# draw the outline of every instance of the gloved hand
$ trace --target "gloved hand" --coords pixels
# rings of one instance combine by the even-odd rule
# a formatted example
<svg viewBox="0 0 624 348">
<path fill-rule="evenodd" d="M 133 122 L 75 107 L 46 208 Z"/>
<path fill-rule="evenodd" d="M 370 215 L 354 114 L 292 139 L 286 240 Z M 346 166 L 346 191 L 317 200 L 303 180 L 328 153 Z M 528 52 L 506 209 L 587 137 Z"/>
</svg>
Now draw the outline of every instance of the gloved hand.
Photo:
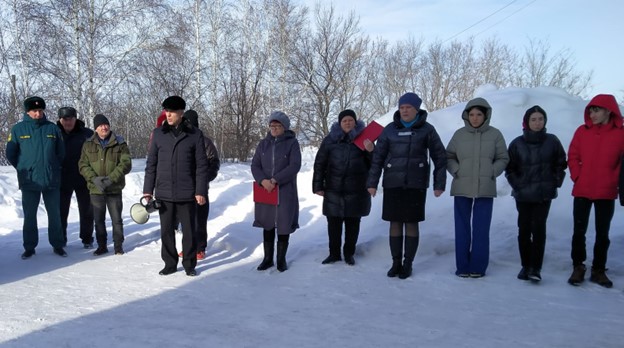
<svg viewBox="0 0 624 348">
<path fill-rule="evenodd" d="M 106 177 L 101 176 L 97 176 L 92 179 L 93 184 L 100 190 L 100 192 L 104 193 L 106 187 L 103 182 L 103 181 Z"/>
<path fill-rule="evenodd" d="M 112 185 L 113 183 L 110 178 L 106 176 L 107 177 L 103 177 L 102 182 L 102 184 L 104 188 L 105 189 Z"/>
</svg>

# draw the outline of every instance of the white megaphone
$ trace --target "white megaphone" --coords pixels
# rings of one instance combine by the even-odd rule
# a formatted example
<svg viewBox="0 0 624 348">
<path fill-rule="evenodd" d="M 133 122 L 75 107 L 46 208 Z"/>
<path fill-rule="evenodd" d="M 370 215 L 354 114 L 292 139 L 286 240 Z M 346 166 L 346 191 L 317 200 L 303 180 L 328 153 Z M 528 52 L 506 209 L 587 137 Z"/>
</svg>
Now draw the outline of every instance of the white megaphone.
<svg viewBox="0 0 624 348">
<path fill-rule="evenodd" d="M 132 219 L 135 223 L 140 224 L 145 224 L 149 219 L 150 214 L 157 210 L 161 207 L 161 203 L 158 199 L 147 200 L 147 197 L 143 197 L 140 199 L 140 203 L 136 203 L 131 206 L 130 213 Z"/>
</svg>

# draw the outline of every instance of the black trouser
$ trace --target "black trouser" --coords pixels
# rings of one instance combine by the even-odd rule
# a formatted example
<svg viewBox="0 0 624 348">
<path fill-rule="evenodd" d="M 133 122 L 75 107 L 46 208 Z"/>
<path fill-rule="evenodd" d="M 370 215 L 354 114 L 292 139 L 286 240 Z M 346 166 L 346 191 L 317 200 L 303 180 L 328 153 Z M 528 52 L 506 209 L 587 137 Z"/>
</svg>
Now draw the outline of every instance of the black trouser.
<svg viewBox="0 0 624 348">
<path fill-rule="evenodd" d="M 330 254 L 337 257 L 340 257 L 340 249 L 342 242 L 342 228 L 343 222 L 345 227 L 345 240 L 343 250 L 343 254 L 346 256 L 352 256 L 354 255 L 359 234 L 361 217 L 333 217 L 327 216 L 328 228 L 329 246 Z"/>
<path fill-rule="evenodd" d="M 209 203 L 207 199 L 206 204 L 202 205 L 197 204 L 196 211 L 196 231 L 197 251 L 205 251 L 207 247 L 207 241 L 208 237 L 207 230 L 207 222 L 209 214 Z M 177 219 L 174 222 L 174 228 L 177 228 L 180 223 Z"/>
<path fill-rule="evenodd" d="M 171 270 L 176 270 L 179 258 L 176 247 L 174 222 L 180 221 L 183 235 L 182 240 L 182 249 L 183 255 L 182 264 L 186 272 L 195 269 L 197 261 L 196 254 L 197 246 L 196 237 L 194 233 L 195 227 L 196 207 L 197 205 L 195 201 L 185 202 L 180 202 L 162 201 L 162 205 L 159 210 L 161 233 L 161 256 L 165 264 L 165 268 Z"/>
<path fill-rule="evenodd" d="M 205 251 L 207 247 L 207 240 L 208 236 L 207 231 L 207 223 L 209 212 L 209 203 L 206 199 L 206 204 L 202 205 L 197 205 L 196 210 L 196 233 L 197 247 L 197 251 Z"/>
<path fill-rule="evenodd" d="M 575 266 L 583 263 L 586 259 L 586 239 L 585 237 L 589 221 L 591 206 L 594 205 L 595 221 L 595 228 L 596 230 L 594 248 L 594 257 L 592 267 L 599 270 L 604 270 L 606 266 L 608 249 L 610 244 L 609 235 L 610 225 L 614 212 L 614 200 L 590 200 L 586 198 L 575 197 L 573 205 L 574 227 L 574 231 L 572 241 L 572 248 L 571 257 Z"/>
<path fill-rule="evenodd" d="M 91 195 L 90 198 L 93 211 L 96 234 L 96 238 L 98 246 L 107 246 L 107 233 L 105 217 L 107 207 L 110 216 L 112 225 L 114 246 L 117 248 L 122 246 L 124 239 L 123 223 L 121 215 L 123 209 L 122 194 L 104 194 L 102 195 Z"/>
<path fill-rule="evenodd" d="M 541 270 L 543 262 L 546 238 L 546 224 L 551 204 L 551 200 L 537 202 L 520 202 L 516 201 L 516 205 L 518 213 L 518 244 L 522 267 L 527 268 L 532 268 L 537 270 Z"/>
<path fill-rule="evenodd" d="M 84 244 L 89 244 L 93 243 L 94 217 L 88 188 L 86 186 L 82 187 L 77 187 L 73 190 L 60 190 L 60 201 L 61 223 L 65 243 L 67 243 L 67 234 L 68 218 L 72 196 L 75 191 L 78 206 L 80 223 L 80 238 Z"/>
</svg>

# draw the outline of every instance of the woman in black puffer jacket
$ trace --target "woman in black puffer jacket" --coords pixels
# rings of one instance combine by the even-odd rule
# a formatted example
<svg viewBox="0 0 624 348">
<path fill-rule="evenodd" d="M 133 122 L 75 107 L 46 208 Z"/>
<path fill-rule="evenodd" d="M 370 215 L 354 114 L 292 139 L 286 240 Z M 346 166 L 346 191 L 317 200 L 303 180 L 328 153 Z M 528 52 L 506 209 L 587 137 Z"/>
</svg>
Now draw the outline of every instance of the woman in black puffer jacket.
<svg viewBox="0 0 624 348">
<path fill-rule="evenodd" d="M 430 182 L 430 161 L 434 162 L 433 179 L 434 196 L 438 197 L 445 191 L 447 163 L 446 151 L 435 128 L 427 122 L 427 111 L 419 109 L 422 101 L 415 93 L 406 93 L 399 100 L 399 109 L 395 112 L 393 122 L 387 125 L 378 139 L 367 183 L 369 193 L 374 197 L 383 170 L 383 185 L 384 190 L 382 220 L 390 221 L 389 241 L 393 262 L 392 266 L 387 273 L 388 278 L 398 276 L 403 280 L 412 274 L 412 263 L 419 244 L 419 222 L 425 220 L 425 210 L 426 192 Z M 403 263 L 400 262 L 404 253 Z"/>
<path fill-rule="evenodd" d="M 545 127 L 547 119 L 546 112 L 537 104 L 526 111 L 523 120 L 523 135 L 518 137 L 511 142 L 508 149 L 510 160 L 506 169 L 506 177 L 513 189 L 512 195 L 515 199 L 518 212 L 518 242 L 522 268 L 517 279 L 537 281 L 541 280 L 541 273 L 546 237 L 546 223 L 552 199 L 557 198 L 557 188 L 561 187 L 564 179 L 567 166 L 565 150 L 559 140 L 555 135 L 547 133 Z"/>
<path fill-rule="evenodd" d="M 348 109 L 341 112 L 338 117 L 338 122 L 333 123 L 328 136 L 324 138 L 315 158 L 313 180 L 313 193 L 324 197 L 323 204 L 323 214 L 328 218 L 329 256 L 321 262 L 327 264 L 341 260 L 342 228 L 343 222 L 345 227 L 345 240 L 343 251 L 345 262 L 350 265 L 354 265 L 354 255 L 359 233 L 361 217 L 369 215 L 371 205 L 371 199 L 366 187 L 366 183 L 371 156 L 374 146 L 370 141 L 365 142 L 366 151 L 359 148 L 352 142 L 365 128 L 363 121 L 358 120 L 354 111 Z"/>
</svg>

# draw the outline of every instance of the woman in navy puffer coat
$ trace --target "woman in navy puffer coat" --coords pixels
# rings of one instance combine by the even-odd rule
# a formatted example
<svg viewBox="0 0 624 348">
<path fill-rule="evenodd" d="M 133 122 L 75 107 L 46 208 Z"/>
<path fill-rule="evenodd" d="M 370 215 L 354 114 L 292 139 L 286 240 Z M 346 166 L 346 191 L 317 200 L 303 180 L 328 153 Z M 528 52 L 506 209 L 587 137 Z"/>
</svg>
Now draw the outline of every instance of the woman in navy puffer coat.
<svg viewBox="0 0 624 348">
<path fill-rule="evenodd" d="M 389 241 L 393 263 L 387 274 L 388 278 L 398 276 L 403 280 L 412 274 L 412 263 L 419 244 L 419 222 L 425 220 L 425 209 L 426 191 L 429 186 L 430 162 L 434 162 L 433 179 L 434 196 L 438 197 L 445 191 L 447 162 L 445 149 L 435 128 L 427 122 L 427 112 L 420 109 L 421 99 L 415 93 L 406 93 L 399 100 L 399 109 L 395 112 L 393 122 L 387 125 L 377 141 L 367 185 L 370 194 L 375 196 L 382 170 L 384 193 L 382 219 L 390 222 Z M 403 265 L 400 263 L 404 251 Z"/>
</svg>

